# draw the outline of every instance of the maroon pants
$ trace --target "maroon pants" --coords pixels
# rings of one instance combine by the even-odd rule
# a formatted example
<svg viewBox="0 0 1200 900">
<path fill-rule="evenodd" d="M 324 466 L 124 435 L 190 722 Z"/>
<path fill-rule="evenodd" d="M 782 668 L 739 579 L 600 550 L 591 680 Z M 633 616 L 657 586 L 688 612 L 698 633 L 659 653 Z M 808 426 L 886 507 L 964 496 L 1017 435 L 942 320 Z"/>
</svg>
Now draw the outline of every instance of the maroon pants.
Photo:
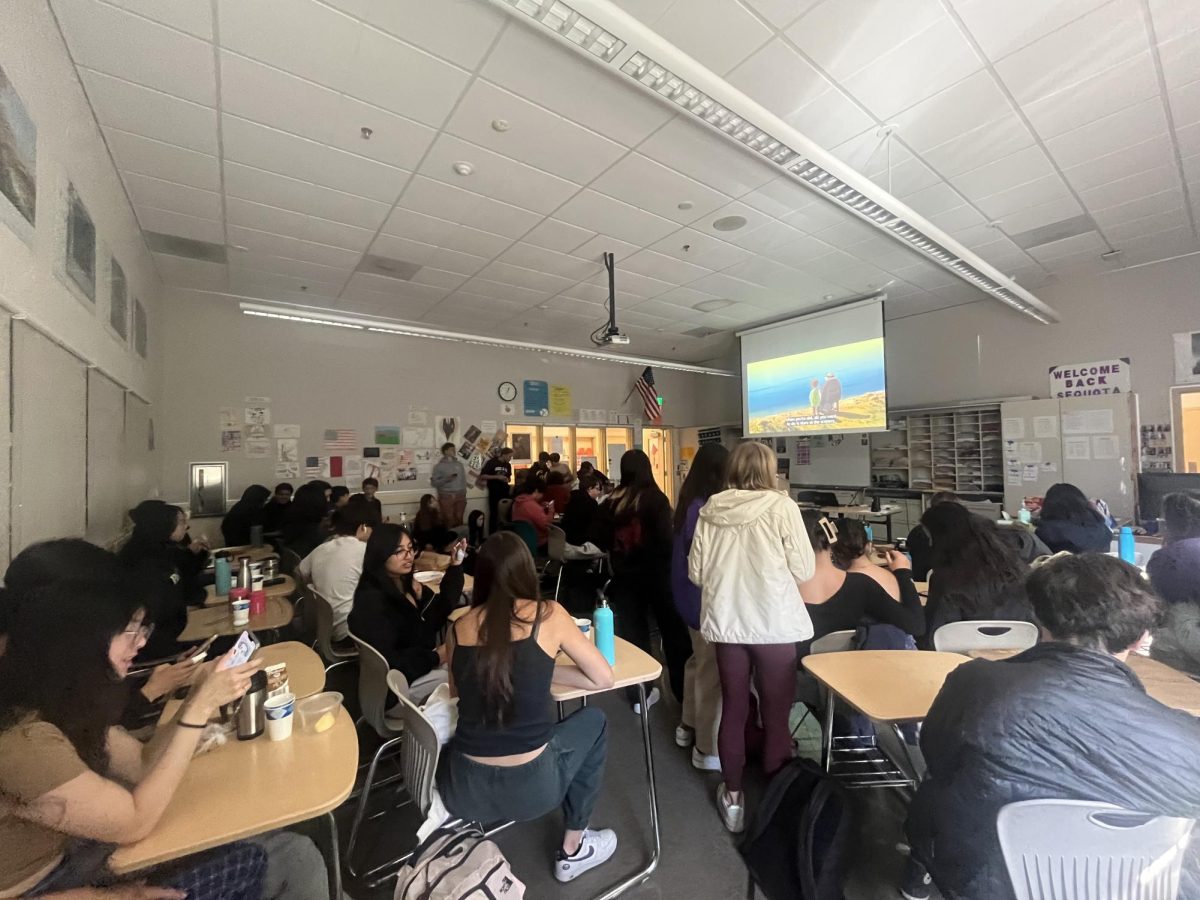
<svg viewBox="0 0 1200 900">
<path fill-rule="evenodd" d="M 729 791 L 742 791 L 746 756 L 747 724 L 751 709 L 751 678 L 757 691 L 763 728 L 763 766 L 768 775 L 774 774 L 791 756 L 792 748 L 789 727 L 789 715 L 795 692 L 796 650 L 793 643 L 755 645 L 714 643 L 722 693 L 722 715 L 718 738 L 718 749 L 724 782 Z"/>
</svg>

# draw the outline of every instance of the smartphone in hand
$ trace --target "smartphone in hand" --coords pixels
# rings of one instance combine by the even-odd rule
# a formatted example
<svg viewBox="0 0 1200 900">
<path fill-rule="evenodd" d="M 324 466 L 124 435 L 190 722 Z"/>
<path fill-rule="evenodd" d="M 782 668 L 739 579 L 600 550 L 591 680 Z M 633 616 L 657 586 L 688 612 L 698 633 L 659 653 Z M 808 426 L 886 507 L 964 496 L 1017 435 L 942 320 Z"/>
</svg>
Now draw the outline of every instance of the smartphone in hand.
<svg viewBox="0 0 1200 900">
<path fill-rule="evenodd" d="M 176 664 L 188 661 L 195 665 L 202 663 L 207 657 L 208 652 L 212 645 L 215 641 L 217 636 L 213 635 L 196 648 L 185 651 L 178 656 L 175 661 Z"/>
<path fill-rule="evenodd" d="M 225 658 L 220 668 L 227 669 L 242 665 L 249 661 L 260 645 L 256 638 L 249 631 L 244 631 L 239 637 L 232 650 Z"/>
</svg>

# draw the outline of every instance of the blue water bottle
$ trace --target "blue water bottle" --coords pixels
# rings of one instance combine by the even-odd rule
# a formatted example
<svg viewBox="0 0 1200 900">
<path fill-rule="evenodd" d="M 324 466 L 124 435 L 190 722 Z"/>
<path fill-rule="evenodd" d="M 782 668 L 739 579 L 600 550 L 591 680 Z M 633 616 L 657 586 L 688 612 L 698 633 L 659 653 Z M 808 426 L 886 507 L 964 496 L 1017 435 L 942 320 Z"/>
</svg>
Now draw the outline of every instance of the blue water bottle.
<svg viewBox="0 0 1200 900">
<path fill-rule="evenodd" d="M 1118 554 L 1120 559 L 1131 564 L 1136 564 L 1136 548 L 1135 539 L 1132 530 L 1129 526 L 1125 526 L 1120 529 L 1118 541 Z"/>
<path fill-rule="evenodd" d="M 614 616 L 606 598 L 601 597 L 599 604 L 594 611 L 593 618 L 593 625 L 595 633 L 595 645 L 610 665 L 615 665 Z"/>
<path fill-rule="evenodd" d="M 217 556 L 214 561 L 214 575 L 215 591 L 218 596 L 228 596 L 231 588 L 231 584 L 232 580 L 229 559 L 225 556 Z"/>
</svg>

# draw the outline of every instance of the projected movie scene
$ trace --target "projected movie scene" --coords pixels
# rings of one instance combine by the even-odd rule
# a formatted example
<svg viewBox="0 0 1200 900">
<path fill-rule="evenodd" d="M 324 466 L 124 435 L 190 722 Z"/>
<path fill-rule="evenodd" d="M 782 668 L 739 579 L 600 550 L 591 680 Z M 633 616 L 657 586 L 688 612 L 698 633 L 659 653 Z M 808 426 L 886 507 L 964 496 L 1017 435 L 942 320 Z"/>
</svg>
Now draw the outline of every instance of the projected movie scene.
<svg viewBox="0 0 1200 900">
<path fill-rule="evenodd" d="M 746 398 L 749 435 L 768 435 L 867 431 L 887 428 L 884 340 L 879 337 L 752 362 L 746 365 Z"/>
</svg>

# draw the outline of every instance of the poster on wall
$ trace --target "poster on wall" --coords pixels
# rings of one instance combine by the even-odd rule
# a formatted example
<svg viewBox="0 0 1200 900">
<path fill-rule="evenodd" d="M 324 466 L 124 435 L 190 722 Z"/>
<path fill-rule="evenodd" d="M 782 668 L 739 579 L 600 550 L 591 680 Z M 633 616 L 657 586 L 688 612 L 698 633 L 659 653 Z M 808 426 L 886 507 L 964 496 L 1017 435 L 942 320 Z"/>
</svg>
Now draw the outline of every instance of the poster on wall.
<svg viewBox="0 0 1200 900">
<path fill-rule="evenodd" d="M 298 439 L 301 437 L 300 426 L 289 424 L 277 424 L 273 426 L 273 436 L 277 439 Z"/>
<path fill-rule="evenodd" d="M 477 426 L 472 424 L 463 435 L 464 442 L 471 443 L 475 443 L 483 431 Z"/>
<path fill-rule="evenodd" d="M 546 381 L 532 380 L 524 380 L 523 385 L 523 407 L 525 416 L 532 416 L 543 417 L 549 415 L 549 386 Z"/>
<path fill-rule="evenodd" d="M 1174 334 L 1175 382 L 1179 384 L 1200 384 L 1200 331 Z"/>
<path fill-rule="evenodd" d="M 1050 398 L 1056 399 L 1126 393 L 1130 392 L 1130 362 L 1128 357 L 1078 364 L 1062 364 L 1049 367 Z"/>
<path fill-rule="evenodd" d="M 36 222 L 36 155 L 37 129 L 22 100 L 2 68 L 0 68 L 0 191 L 31 226 Z"/>
<path fill-rule="evenodd" d="M 320 474 L 320 458 L 316 456 L 306 456 L 304 459 L 304 476 L 311 478 L 317 478 Z"/>
<path fill-rule="evenodd" d="M 219 427 L 223 430 L 239 428 L 241 424 L 233 407 L 221 407 L 218 413 Z"/>
<path fill-rule="evenodd" d="M 374 443 L 378 445 L 399 445 L 400 441 L 400 427 L 388 425 L 376 425 L 374 429 Z"/>
<path fill-rule="evenodd" d="M 347 480 L 362 477 L 364 460 L 362 456 L 358 455 L 348 455 L 343 457 L 343 474 Z"/>
<path fill-rule="evenodd" d="M 402 445 L 406 447 L 417 448 L 429 448 L 433 447 L 434 437 L 434 430 L 430 427 L 405 427 L 402 431 Z"/>
<path fill-rule="evenodd" d="M 458 455 L 464 460 L 469 460 L 475 452 L 475 447 L 472 443 L 464 441 L 460 446 L 458 450 Z"/>
<path fill-rule="evenodd" d="M 67 275 L 80 289 L 89 301 L 95 303 L 96 267 L 96 230 L 92 219 L 74 185 L 69 185 L 68 192 L 67 248 L 65 263 L 65 270 Z"/>
<path fill-rule="evenodd" d="M 410 407 L 407 419 L 407 424 L 411 426 L 427 426 L 429 416 L 427 410 L 424 408 Z"/>
<path fill-rule="evenodd" d="M 529 461 L 532 459 L 531 452 L 531 435 L 526 433 L 513 434 L 511 443 L 513 451 L 513 459 L 517 461 Z"/>
<path fill-rule="evenodd" d="M 299 459 L 298 450 L 298 440 L 292 438 L 276 439 L 276 462 L 280 464 L 289 463 L 297 463 Z"/>
<path fill-rule="evenodd" d="M 364 459 L 375 459 L 380 458 L 381 448 L 377 447 L 363 447 L 363 455 Z"/>
<path fill-rule="evenodd" d="M 549 414 L 556 417 L 570 417 L 572 410 L 572 395 L 570 385 L 552 384 L 549 388 L 549 400 L 548 404 Z"/>
<path fill-rule="evenodd" d="M 299 478 L 299 465 L 297 462 L 285 463 L 276 462 L 275 467 L 275 477 L 278 479 L 294 479 Z"/>
<path fill-rule="evenodd" d="M 240 427 L 233 429 L 226 429 L 221 431 L 221 448 L 223 452 L 232 452 L 242 449 L 243 441 L 243 436 Z"/>
<path fill-rule="evenodd" d="M 448 415 L 437 415 L 434 420 L 435 440 L 439 445 L 445 443 L 459 443 L 458 437 L 459 421 L 456 417 Z"/>
<path fill-rule="evenodd" d="M 261 425 L 263 426 L 271 424 L 270 408 L 266 406 L 248 406 L 244 408 L 244 422 L 248 425 Z"/>
<path fill-rule="evenodd" d="M 414 462 L 419 466 L 423 464 L 432 464 L 435 452 L 433 449 L 416 449 L 414 452 Z"/>
<path fill-rule="evenodd" d="M 248 458 L 270 458 L 271 454 L 271 448 L 269 440 L 261 438 L 248 438 L 245 442 L 244 446 L 245 456 Z"/>
</svg>

